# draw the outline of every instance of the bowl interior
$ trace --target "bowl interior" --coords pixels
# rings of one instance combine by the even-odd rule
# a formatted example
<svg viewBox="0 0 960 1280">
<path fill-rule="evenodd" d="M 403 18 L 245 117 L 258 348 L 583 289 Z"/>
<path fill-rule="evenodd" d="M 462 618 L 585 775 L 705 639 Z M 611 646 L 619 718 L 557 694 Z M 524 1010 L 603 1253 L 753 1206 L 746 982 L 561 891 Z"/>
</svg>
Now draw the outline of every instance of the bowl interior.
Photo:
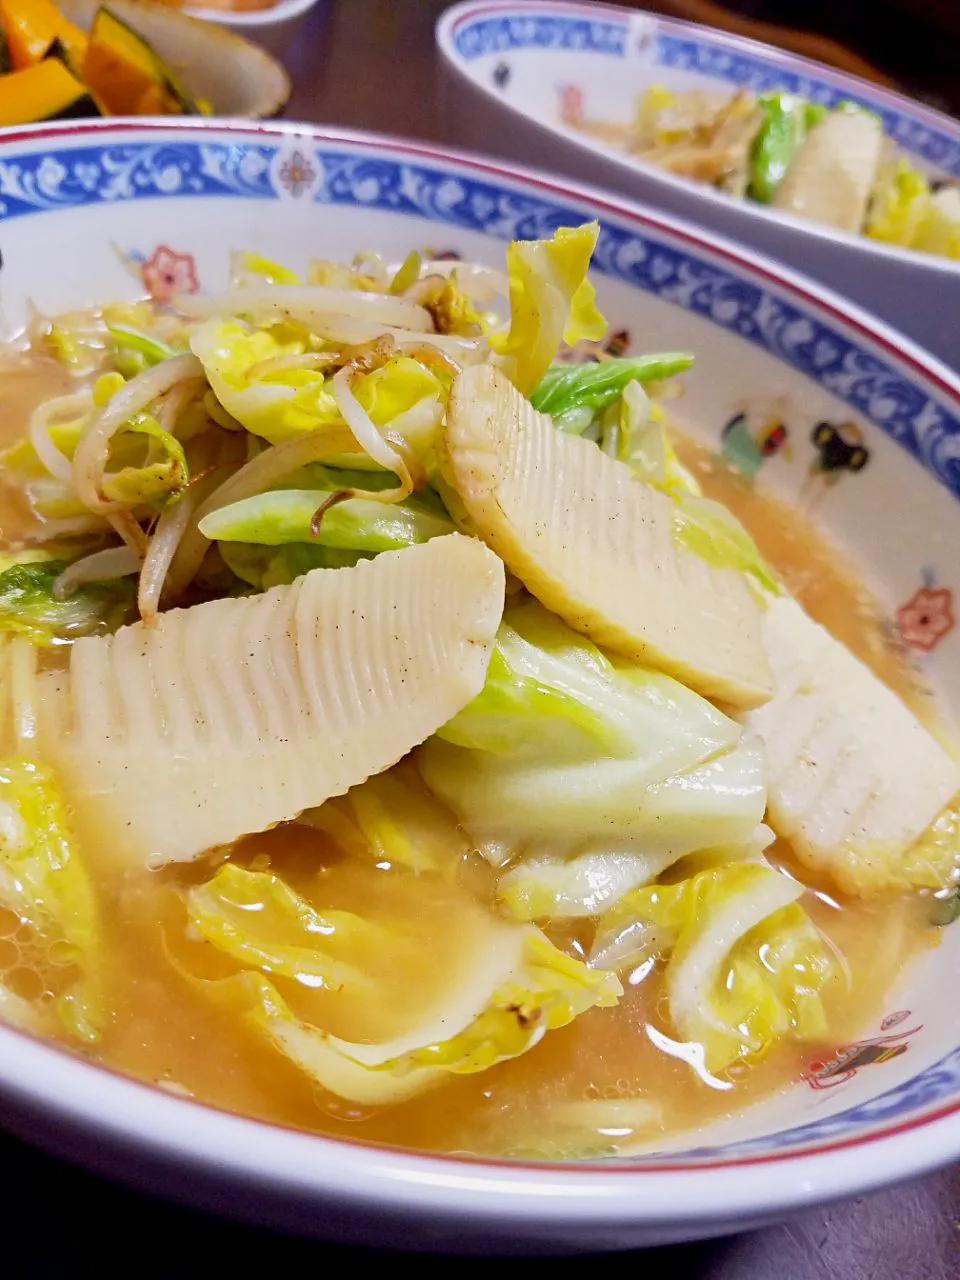
<svg viewBox="0 0 960 1280">
<path fill-rule="evenodd" d="M 0 162 L 3 330 L 8 337 L 22 325 L 31 304 L 48 313 L 112 299 L 221 288 L 227 284 L 228 250 L 246 248 L 302 268 L 310 256 L 345 258 L 370 247 L 397 261 L 417 247 L 500 264 L 506 239 L 538 236 L 595 216 L 603 226 L 595 263 L 600 305 L 633 350 L 691 349 L 698 359 L 672 412 L 681 425 L 719 450 L 736 421 L 742 438 L 755 440 L 775 420 L 793 447 L 742 464 L 751 478 L 805 508 L 853 561 L 875 594 L 922 680 L 939 689 L 948 714 L 960 716 L 960 630 L 954 625 L 960 578 L 954 549 L 960 536 L 960 383 L 901 340 L 762 262 L 647 213 L 483 164 L 412 146 L 275 127 L 110 123 L 22 131 L 7 137 Z M 850 1141 L 960 1106 L 960 1010 L 941 996 L 960 960 L 960 924 L 943 931 L 942 944 L 916 961 L 856 1043 L 812 1050 L 808 1080 L 740 1117 L 659 1147 L 652 1158 L 708 1161 L 788 1152 Z M 867 462 L 858 469 L 825 467 L 815 439 L 823 423 L 858 445 Z M 1 1079 L 29 1092 L 30 1081 L 18 1073 L 21 1038 L 0 1029 Z"/>
</svg>

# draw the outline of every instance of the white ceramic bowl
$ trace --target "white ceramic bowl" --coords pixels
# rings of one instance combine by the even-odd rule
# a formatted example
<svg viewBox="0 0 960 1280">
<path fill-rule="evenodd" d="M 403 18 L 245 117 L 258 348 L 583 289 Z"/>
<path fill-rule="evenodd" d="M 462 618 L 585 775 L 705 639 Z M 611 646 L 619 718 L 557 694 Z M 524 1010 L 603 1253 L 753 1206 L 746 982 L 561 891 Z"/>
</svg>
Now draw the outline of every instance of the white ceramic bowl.
<svg viewBox="0 0 960 1280">
<path fill-rule="evenodd" d="M 181 78 L 191 95 L 208 100 L 215 116 L 267 118 L 277 115 L 285 106 L 291 91 L 290 81 L 283 67 L 265 51 L 239 34 L 213 27 L 167 5 L 149 0 L 111 0 L 110 7 L 119 17 L 147 40 L 156 51 Z M 90 30 L 100 0 L 57 0 L 64 14 L 84 30 Z"/>
<path fill-rule="evenodd" d="M 686 393 L 671 409 L 686 426 L 717 447 L 724 424 L 741 412 L 755 431 L 776 411 L 793 445 L 764 462 L 762 480 L 790 499 L 819 474 L 811 432 L 821 422 L 856 424 L 869 455 L 865 469 L 816 488 L 818 519 L 860 566 L 926 678 L 941 685 L 948 707 L 960 709 L 960 630 L 952 626 L 960 577 L 960 381 L 903 338 L 826 291 L 730 245 L 631 204 L 488 162 L 410 144 L 283 125 L 103 121 L 13 131 L 0 144 L 3 320 L 11 330 L 25 317 L 28 299 L 48 311 L 139 293 L 117 250 L 138 262 L 150 283 L 218 290 L 226 283 L 228 249 L 244 247 L 303 266 L 310 255 L 338 258 L 372 246 L 398 260 L 414 247 L 450 250 L 498 264 L 507 238 L 536 236 L 594 216 L 602 221 L 595 276 L 601 305 L 614 325 L 629 330 L 633 349 L 692 349 L 698 353 Z M 906 1048 L 885 1062 L 866 1063 L 832 1045 L 810 1054 L 829 1063 L 780 1097 L 629 1163 L 551 1166 L 432 1157 L 314 1137 L 225 1114 L 128 1080 L 12 1031 L 0 1029 L 0 1117 L 3 1123 L 55 1151 L 166 1194 L 259 1221 L 362 1241 L 469 1250 L 614 1248 L 714 1234 L 766 1222 L 803 1205 L 864 1191 L 960 1157 L 960 1007 L 951 997 L 960 956 L 960 923 L 903 977 L 861 1039 Z"/>
<path fill-rule="evenodd" d="M 587 117 L 629 121 L 640 93 L 651 83 L 730 94 L 739 87 L 758 92 L 783 88 L 831 106 L 844 99 L 859 101 L 881 115 L 886 131 L 921 168 L 938 177 L 960 176 L 960 123 L 910 100 L 833 69 L 762 44 L 696 25 L 600 3 L 566 3 L 561 0 L 468 0 L 444 12 L 436 28 L 444 73 L 444 109 L 451 141 L 599 184 L 690 219 L 810 274 L 887 319 L 956 368 L 960 367 L 960 263 L 883 245 L 739 200 L 643 164 L 560 123 L 561 96 L 575 94 Z"/>
<path fill-rule="evenodd" d="M 218 24 L 256 42 L 273 54 L 280 57 L 291 44 L 305 24 L 311 10 L 327 0 L 280 0 L 270 8 L 245 12 L 203 8 L 202 4 L 184 10 L 194 17 Z"/>
</svg>

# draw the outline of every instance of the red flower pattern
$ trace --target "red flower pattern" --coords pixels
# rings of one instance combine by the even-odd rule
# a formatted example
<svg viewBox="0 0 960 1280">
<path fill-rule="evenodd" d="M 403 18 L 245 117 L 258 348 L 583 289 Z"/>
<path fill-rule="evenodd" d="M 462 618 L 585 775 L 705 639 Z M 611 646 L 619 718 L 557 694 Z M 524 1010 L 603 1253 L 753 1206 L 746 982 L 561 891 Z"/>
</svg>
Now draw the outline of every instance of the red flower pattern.
<svg viewBox="0 0 960 1280">
<path fill-rule="evenodd" d="M 584 114 L 583 91 L 578 85 L 567 85 L 560 88 L 560 118 L 563 123 L 573 125 L 579 124 L 583 120 Z"/>
<path fill-rule="evenodd" d="M 164 244 L 155 248 L 151 256 L 142 264 L 141 275 L 145 288 L 155 301 L 166 302 L 179 293 L 195 293 L 199 287 L 195 261 L 192 255 L 178 253 Z"/>
<path fill-rule="evenodd" d="M 297 150 L 281 165 L 279 176 L 280 182 L 290 193 L 294 198 L 298 198 L 307 190 L 317 177 L 317 171 L 306 156 Z"/>
<path fill-rule="evenodd" d="M 954 628 L 956 621 L 954 612 L 952 592 L 948 589 L 923 586 L 903 605 L 896 612 L 896 624 L 904 643 L 910 647 L 925 652 L 931 652 Z"/>
</svg>

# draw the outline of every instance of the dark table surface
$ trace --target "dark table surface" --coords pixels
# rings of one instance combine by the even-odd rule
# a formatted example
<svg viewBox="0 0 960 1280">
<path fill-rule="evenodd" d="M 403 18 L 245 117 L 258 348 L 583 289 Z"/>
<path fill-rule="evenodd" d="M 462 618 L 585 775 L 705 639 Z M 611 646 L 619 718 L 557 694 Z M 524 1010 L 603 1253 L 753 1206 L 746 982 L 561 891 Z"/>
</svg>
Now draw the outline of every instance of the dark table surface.
<svg viewBox="0 0 960 1280">
<path fill-rule="evenodd" d="M 391 1266 L 389 1256 L 274 1235 L 188 1211 L 116 1186 L 9 1139 L 0 1139 L 0 1277 L 22 1280 L 44 1277 L 192 1278 L 211 1275 L 281 1277 L 335 1275 L 345 1265 Z M 643 1276 L 645 1280 L 915 1280 L 956 1280 L 960 1275 L 960 1166 L 872 1196 L 804 1213 L 781 1226 L 720 1241 L 620 1255 L 601 1263 L 607 1277 Z M 287 117 L 445 141 L 443 123 L 436 114 L 432 27 L 444 4 L 434 0 L 324 0 L 285 58 L 295 87 Z M 449 1266 L 449 1259 L 424 1259 L 414 1265 L 432 1275 Z M 784 4 L 785 20 L 802 25 L 802 6 Z M 563 1272 L 585 1262 L 553 1260 L 546 1264 Z"/>
</svg>

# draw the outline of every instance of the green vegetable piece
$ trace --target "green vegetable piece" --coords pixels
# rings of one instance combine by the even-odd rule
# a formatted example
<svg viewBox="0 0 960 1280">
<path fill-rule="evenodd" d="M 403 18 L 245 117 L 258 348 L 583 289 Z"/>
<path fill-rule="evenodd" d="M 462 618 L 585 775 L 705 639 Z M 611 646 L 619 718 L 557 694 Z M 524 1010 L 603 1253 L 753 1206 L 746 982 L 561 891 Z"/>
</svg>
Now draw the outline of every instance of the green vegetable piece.
<svg viewBox="0 0 960 1280">
<path fill-rule="evenodd" d="M 758 101 L 764 113 L 764 120 L 754 140 L 751 150 L 748 195 L 759 203 L 770 203 L 806 133 L 812 125 L 826 113 L 826 109 L 788 94 L 775 93 L 762 96 Z"/>
<path fill-rule="evenodd" d="M 124 578 L 104 583 L 87 583 L 66 599 L 57 599 L 53 593 L 54 582 L 67 566 L 64 561 L 48 561 L 44 563 L 23 563 L 14 565 L 0 574 L 0 631 L 14 632 L 39 645 L 70 643 L 80 637 L 110 633 L 131 619 L 135 604 L 136 586 L 132 579 Z"/>
<path fill-rule="evenodd" d="M 183 352 L 187 348 L 175 348 L 131 326 L 119 322 L 106 326 L 116 345 L 115 360 L 118 368 L 125 378 L 132 378 L 145 369 Z"/>
<path fill-rule="evenodd" d="M 796 112 L 792 106 L 786 107 L 782 95 L 772 95 L 770 99 L 760 101 L 764 111 L 764 121 L 754 140 L 751 156 L 748 195 L 758 202 L 769 203 L 786 172 L 795 150 L 797 141 Z"/>
<path fill-rule="evenodd" d="M 952 923 L 960 917 L 960 889 L 954 889 L 948 896 L 942 897 L 938 895 L 935 897 L 933 909 L 931 913 L 931 924 L 940 927 L 944 927 Z"/>
<path fill-rule="evenodd" d="M 104 495 L 113 500 L 133 506 L 144 504 L 163 504 L 184 489 L 189 481 L 189 469 L 183 446 L 176 437 L 162 428 L 157 420 L 148 414 L 138 414 L 127 423 L 115 439 L 114 448 L 121 448 L 130 442 L 130 437 L 141 436 L 147 440 L 146 456 L 138 463 L 124 466 L 107 474 L 102 485 Z"/>
<path fill-rule="evenodd" d="M 209 882 L 187 890 L 186 903 L 191 925 L 201 938 L 234 960 L 275 976 L 292 979 L 310 989 L 324 987 L 334 989 L 367 984 L 368 980 L 355 966 L 335 953 L 360 933 L 369 934 L 375 927 L 349 911 L 330 911 L 323 914 L 274 874 L 245 869 L 226 862 Z"/>
<path fill-rule="evenodd" d="M 694 357 L 687 353 L 672 352 L 614 359 L 581 365 L 553 364 L 529 398 L 535 409 L 556 418 L 587 409 L 592 411 L 591 416 L 615 402 L 629 383 L 657 381 L 679 374 L 692 366 Z"/>
<path fill-rule="evenodd" d="M 402 294 L 418 280 L 421 266 L 421 258 L 419 252 L 411 251 L 395 274 L 390 284 L 390 292 L 396 294 Z"/>
<path fill-rule="evenodd" d="M 677 495 L 677 503 L 673 515 L 673 528 L 675 539 L 709 563 L 717 567 L 728 568 L 750 575 L 765 591 L 778 596 L 782 589 L 775 575 L 762 556 L 753 539 L 740 522 L 721 504 L 709 499 L 689 494 Z"/>
<path fill-rule="evenodd" d="M 454 525 L 443 516 L 405 504 L 388 504 L 365 499 L 352 498 L 331 507 L 326 511 L 315 536 L 310 529 L 317 510 L 337 491 L 282 489 L 251 497 L 212 512 L 201 521 L 200 531 L 211 540 L 242 542 L 278 546 L 293 542 L 313 543 L 332 548 L 373 552 L 395 550 L 453 532 Z"/>
</svg>

